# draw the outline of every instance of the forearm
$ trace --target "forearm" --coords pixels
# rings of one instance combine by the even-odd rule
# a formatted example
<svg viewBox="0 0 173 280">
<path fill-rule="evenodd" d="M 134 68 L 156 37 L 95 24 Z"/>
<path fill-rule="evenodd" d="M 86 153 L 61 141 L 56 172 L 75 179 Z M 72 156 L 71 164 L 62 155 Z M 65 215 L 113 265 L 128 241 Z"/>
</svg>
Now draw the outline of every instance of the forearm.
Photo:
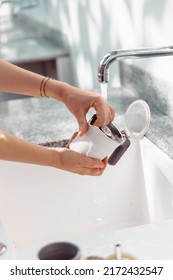
<svg viewBox="0 0 173 280">
<path fill-rule="evenodd" d="M 18 162 L 34 164 L 39 165 L 48 166 L 83 175 L 88 175 L 97 176 L 103 173 L 107 163 L 107 161 L 102 162 L 96 159 L 93 159 L 79 154 L 66 148 L 57 148 L 53 149 L 30 143 L 22 139 L 16 137 L 5 132 L 0 130 L 0 160 L 14 161 Z"/>
<path fill-rule="evenodd" d="M 0 60 L 0 73 L 1 71 L 0 80 L 0 91 L 7 92 L 22 94 L 32 95 L 35 96 L 39 96 L 39 90 L 41 81 L 43 78 L 42 76 L 23 69 L 14 65 L 3 60 Z"/>
<path fill-rule="evenodd" d="M 41 165 L 52 166 L 53 161 L 53 157 L 52 150 L 42 146 L 30 143 L 22 139 L 18 138 L 3 131 L 0 131 L 0 160 L 16 161 L 17 162 L 29 163 Z"/>
<path fill-rule="evenodd" d="M 40 96 L 40 87 L 41 83 L 45 77 L 41 75 L 35 73 L 24 69 L 14 65 L 8 62 L 1 59 L 0 60 L 0 92 L 7 92 L 21 94 L 33 96 Z M 49 97 L 55 97 L 51 95 L 53 95 L 57 96 L 56 97 L 56 99 L 61 101 L 61 97 L 65 83 L 59 82 L 52 79 L 50 79 L 46 84 L 46 92 Z M 52 93 L 53 90 L 53 94 Z"/>
</svg>

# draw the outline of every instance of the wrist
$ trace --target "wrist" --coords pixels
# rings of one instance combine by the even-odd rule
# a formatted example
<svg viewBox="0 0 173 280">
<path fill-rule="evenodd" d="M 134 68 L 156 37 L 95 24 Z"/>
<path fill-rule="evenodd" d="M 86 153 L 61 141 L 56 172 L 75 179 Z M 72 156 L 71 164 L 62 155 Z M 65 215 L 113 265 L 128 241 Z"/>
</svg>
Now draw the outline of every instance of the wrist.
<svg viewBox="0 0 173 280">
<path fill-rule="evenodd" d="M 52 167 L 60 169 L 63 169 L 63 163 L 62 156 L 63 148 L 49 148 L 49 149 L 51 153 L 51 158 L 50 156 L 51 162 L 49 162 L 49 165 Z"/>
<path fill-rule="evenodd" d="M 64 102 L 65 94 L 66 96 L 66 90 L 67 92 L 66 88 L 68 85 L 66 83 L 52 79 L 51 77 L 47 82 L 45 88 L 45 92 L 47 96 L 48 97 L 58 100 L 62 102 Z"/>
</svg>

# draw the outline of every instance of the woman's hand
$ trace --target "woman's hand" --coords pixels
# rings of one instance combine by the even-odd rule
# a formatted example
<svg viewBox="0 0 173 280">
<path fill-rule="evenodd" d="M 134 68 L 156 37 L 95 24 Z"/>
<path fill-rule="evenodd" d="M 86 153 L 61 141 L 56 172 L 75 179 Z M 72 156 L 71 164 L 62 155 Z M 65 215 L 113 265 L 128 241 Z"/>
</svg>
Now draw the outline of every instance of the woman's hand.
<svg viewBox="0 0 173 280">
<path fill-rule="evenodd" d="M 54 81 L 56 80 L 51 80 L 47 83 L 47 87 L 48 95 L 51 97 L 61 101 L 65 104 L 67 108 L 71 111 L 78 121 L 80 134 L 81 136 L 87 132 L 88 128 L 87 120 L 86 119 L 86 115 L 90 108 L 94 108 L 96 112 L 97 118 L 96 122 L 93 124 L 99 127 L 104 124 L 108 124 L 114 119 L 115 113 L 114 109 L 109 105 L 106 102 L 102 96 L 98 93 L 88 91 L 77 88 L 65 83 Z"/>
<path fill-rule="evenodd" d="M 94 108 L 96 112 L 97 118 L 97 119 L 94 124 L 94 125 L 99 127 L 106 124 L 110 123 L 114 118 L 115 114 L 114 110 L 111 106 L 107 104 L 100 94 L 86 91 L 81 91 L 81 89 L 79 93 L 78 88 L 73 95 L 69 94 L 65 100 L 65 103 L 69 110 L 73 113 L 77 120 L 79 125 L 79 135 L 81 136 L 87 132 L 88 128 L 88 124 L 86 119 L 86 115 L 90 108 Z"/>
<path fill-rule="evenodd" d="M 87 125 L 86 115 L 90 108 L 94 108 L 97 116 L 97 120 L 94 125 L 99 126 L 110 123 L 114 118 L 115 112 L 113 108 L 109 105 L 106 102 L 99 93 L 92 92 L 80 89 L 76 87 L 70 85 L 66 83 L 51 79 L 47 79 L 44 85 L 45 96 L 53 98 L 64 103 L 67 107 L 74 115 L 78 121 L 80 134 L 81 135 L 85 134 L 88 129 L 88 123 Z M 3 70 L 0 76 L 0 91 L 7 92 L 11 92 L 20 94 L 24 94 L 34 96 L 41 96 L 41 87 L 42 83 L 45 79 L 45 77 L 27 70 L 23 69 L 5 61 L 0 58 L 0 66 Z"/>
<path fill-rule="evenodd" d="M 107 163 L 107 158 L 102 161 L 84 156 L 67 148 L 49 148 L 31 143 L 0 130 L 0 160 L 6 160 L 34 164 L 54 167 L 57 168 L 82 175 L 89 175 L 96 176 L 101 175 L 104 171 L 106 167 Z"/>
<path fill-rule="evenodd" d="M 86 157 L 66 148 L 56 149 L 53 150 L 36 145 L 23 140 L 2 131 L 0 131 L 0 159 L 43 165 L 52 166 L 79 174 L 92 175 L 101 175 L 106 167 L 107 159 L 103 160 L 102 162 L 96 159 Z M 106 102 L 99 93 L 97 93 L 79 89 L 68 84 L 51 79 L 47 79 L 44 85 L 45 96 L 53 98 L 64 103 L 77 119 L 79 126 L 79 134 L 81 136 L 87 132 L 88 128 L 86 117 L 86 115 L 90 108 L 95 108 L 97 119 L 94 125 L 99 126 L 110 123 L 114 118 L 115 113 L 113 108 L 109 105 Z M 0 76 L 0 91 L 7 92 L 11 92 L 19 94 L 24 94 L 34 96 L 42 96 L 41 92 L 42 84 L 45 79 L 45 77 L 27 70 L 25 70 L 0 59 L 0 66 L 3 70 Z"/>
<path fill-rule="evenodd" d="M 107 158 L 106 158 L 102 161 L 82 155 L 67 148 L 53 148 L 52 150 L 54 154 L 53 159 L 52 166 L 57 168 L 60 169 L 74 173 L 82 175 L 99 176 L 103 173 L 106 167 L 107 163 Z"/>
<path fill-rule="evenodd" d="M 96 112 L 97 118 L 96 122 L 93 124 L 99 127 L 104 124 L 108 124 L 109 123 L 114 119 L 115 113 L 114 109 L 109 105 L 106 102 L 100 94 L 92 92 L 81 90 L 77 88 L 69 88 L 68 92 L 64 95 L 64 102 L 68 109 L 73 113 L 77 120 L 79 125 L 79 131 L 80 131 L 79 135 L 81 136 L 87 132 L 88 128 L 88 124 L 86 119 L 86 115 L 90 108 L 94 108 Z"/>
</svg>

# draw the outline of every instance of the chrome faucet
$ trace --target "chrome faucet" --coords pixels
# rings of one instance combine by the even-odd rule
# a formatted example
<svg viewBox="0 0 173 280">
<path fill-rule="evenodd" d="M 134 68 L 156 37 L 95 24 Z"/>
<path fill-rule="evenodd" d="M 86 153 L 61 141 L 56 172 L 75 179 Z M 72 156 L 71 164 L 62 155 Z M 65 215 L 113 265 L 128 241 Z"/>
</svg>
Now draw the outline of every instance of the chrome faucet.
<svg viewBox="0 0 173 280">
<path fill-rule="evenodd" d="M 173 46 L 163 46 L 165 47 L 161 47 L 153 48 L 155 47 L 149 48 L 144 48 L 125 50 L 122 49 L 113 51 L 105 55 L 101 61 L 99 66 L 98 69 L 98 79 L 99 83 L 108 83 L 109 81 L 109 68 L 111 64 L 115 61 L 120 60 L 133 59 L 144 58 L 157 57 L 168 56 L 173 55 Z M 126 139 L 123 144 L 118 147 L 111 155 L 108 160 L 109 165 L 115 165 L 119 160 L 128 148 L 130 145 L 130 141 L 128 137 L 125 132 L 125 139 Z"/>
<path fill-rule="evenodd" d="M 111 64 L 115 61 L 120 60 L 133 59 L 146 58 L 155 57 L 168 56 L 173 55 L 173 46 L 166 46 L 162 47 L 158 47 L 133 49 L 127 50 L 116 50 L 109 53 L 104 56 L 100 63 L 100 65 L 98 68 L 98 79 L 99 83 L 108 83 L 109 79 L 109 68 Z"/>
</svg>

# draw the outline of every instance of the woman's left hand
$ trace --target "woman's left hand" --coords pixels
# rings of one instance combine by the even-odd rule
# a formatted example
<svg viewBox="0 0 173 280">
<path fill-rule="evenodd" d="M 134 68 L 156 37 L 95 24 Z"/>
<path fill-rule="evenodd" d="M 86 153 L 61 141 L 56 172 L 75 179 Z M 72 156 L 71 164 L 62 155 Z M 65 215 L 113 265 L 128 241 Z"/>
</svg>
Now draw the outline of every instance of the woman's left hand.
<svg viewBox="0 0 173 280">
<path fill-rule="evenodd" d="M 48 96 L 63 102 L 69 110 L 76 118 L 78 122 L 79 126 L 79 134 L 81 136 L 87 132 L 88 128 L 88 124 L 86 119 L 86 115 L 90 108 L 94 108 L 96 112 L 97 119 L 94 125 L 99 127 L 102 125 L 110 123 L 114 119 L 115 115 L 115 111 L 106 101 L 99 93 L 83 90 L 65 83 L 54 80 L 50 80 L 47 84 Z"/>
<path fill-rule="evenodd" d="M 94 108 L 96 112 L 97 118 L 97 119 L 94 124 L 94 125 L 99 127 L 102 125 L 108 124 L 108 123 L 112 122 L 115 116 L 115 111 L 104 99 L 99 93 L 92 92 L 83 90 L 67 85 L 66 92 L 64 95 L 64 102 L 68 109 L 73 113 L 77 120 L 79 125 L 79 135 L 81 136 L 87 132 L 88 128 L 88 124 L 86 119 L 86 115 L 90 108 Z"/>
</svg>

